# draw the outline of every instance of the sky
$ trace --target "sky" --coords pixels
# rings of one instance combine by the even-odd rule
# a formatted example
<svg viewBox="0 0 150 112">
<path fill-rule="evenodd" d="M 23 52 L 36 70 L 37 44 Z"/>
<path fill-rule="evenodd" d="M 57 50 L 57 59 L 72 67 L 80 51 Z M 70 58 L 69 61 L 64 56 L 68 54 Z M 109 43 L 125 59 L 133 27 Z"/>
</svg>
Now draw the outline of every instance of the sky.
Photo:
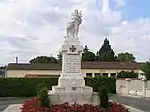
<svg viewBox="0 0 150 112">
<path fill-rule="evenodd" d="M 110 42 L 112 48 L 116 54 L 123 52 L 127 52 L 131 53 L 136 57 L 136 61 L 140 61 L 141 62 L 149 60 L 150 56 L 150 14 L 149 10 L 150 0 L 0 0 L 0 52 L 0 65 L 6 65 L 15 62 L 15 57 L 18 57 L 20 63 L 28 63 L 30 59 L 32 59 L 38 56 L 57 56 L 61 46 L 64 41 L 64 36 L 66 36 L 66 28 L 69 21 L 71 12 L 75 9 L 82 10 L 83 19 L 82 23 L 79 29 L 79 38 L 83 46 L 88 45 L 89 49 L 94 52 L 99 50 L 106 36 Z"/>
</svg>

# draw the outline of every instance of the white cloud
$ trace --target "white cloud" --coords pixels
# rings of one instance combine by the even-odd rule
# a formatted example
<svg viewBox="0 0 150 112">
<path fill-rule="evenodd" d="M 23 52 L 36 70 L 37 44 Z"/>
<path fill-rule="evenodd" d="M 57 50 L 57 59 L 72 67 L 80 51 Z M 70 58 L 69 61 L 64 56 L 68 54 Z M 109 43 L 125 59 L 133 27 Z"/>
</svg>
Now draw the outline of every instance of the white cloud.
<svg viewBox="0 0 150 112">
<path fill-rule="evenodd" d="M 101 46 L 103 42 L 105 36 L 107 36 L 112 46 L 116 53 L 121 52 L 128 51 L 135 54 L 138 60 L 145 60 L 149 58 L 148 50 L 150 50 L 148 44 L 150 41 L 150 32 L 149 28 L 150 24 L 150 19 L 138 19 L 135 21 L 131 21 L 121 22 L 124 21 L 121 15 L 121 11 L 115 11 L 111 10 L 103 15 L 101 12 L 96 6 L 96 2 L 93 0 L 64 0 L 66 1 L 58 0 L 4 0 L 0 2 L 0 11 L 1 15 L 0 22 L 0 48 L 1 52 L 0 64 L 6 64 L 15 61 L 15 57 L 18 55 L 20 62 L 28 62 L 30 59 L 39 55 L 45 55 L 50 56 L 51 54 L 56 55 L 59 51 L 61 45 L 62 45 L 64 38 L 62 37 L 66 35 L 66 26 L 69 19 L 70 14 L 73 9 L 77 8 L 82 11 L 83 15 L 83 21 L 80 28 L 79 35 L 81 41 L 83 45 L 87 44 L 92 51 L 96 52 Z M 119 4 L 124 4 L 124 2 L 121 3 L 117 2 Z"/>
<path fill-rule="evenodd" d="M 132 0 L 114 0 L 116 3 L 117 8 L 118 7 L 127 5 L 128 2 Z"/>
<path fill-rule="evenodd" d="M 128 51 L 132 53 L 136 56 L 138 60 L 148 60 L 149 56 L 150 55 L 148 51 L 149 51 L 150 47 L 149 48 L 150 38 L 150 31 L 149 27 L 150 23 L 150 19 L 143 19 L 141 20 L 126 22 L 126 24 L 123 23 L 117 26 L 112 28 L 111 32 L 112 44 L 114 44 L 114 47 L 117 52 L 123 52 Z M 118 46 L 120 47 L 117 47 Z"/>
</svg>

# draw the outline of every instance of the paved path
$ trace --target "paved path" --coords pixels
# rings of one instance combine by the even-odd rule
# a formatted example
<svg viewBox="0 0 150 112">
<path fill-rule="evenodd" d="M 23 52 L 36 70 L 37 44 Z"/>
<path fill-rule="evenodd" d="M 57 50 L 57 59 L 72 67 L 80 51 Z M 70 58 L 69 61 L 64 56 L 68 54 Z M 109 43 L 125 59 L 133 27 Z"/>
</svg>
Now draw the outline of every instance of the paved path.
<svg viewBox="0 0 150 112">
<path fill-rule="evenodd" d="M 150 112 L 150 98 L 139 98 L 135 97 L 123 96 L 112 95 L 111 97 L 110 95 L 110 99 L 119 103 L 129 106 L 131 106 L 131 107 L 139 109 L 145 112 Z"/>
<path fill-rule="evenodd" d="M 20 109 L 22 106 L 22 104 L 12 104 L 14 105 L 9 105 L 8 108 L 1 112 L 21 112 L 21 109 Z"/>
<path fill-rule="evenodd" d="M 1 98 L 0 96 L 0 112 L 1 112 L 9 106 L 9 105 L 14 104 L 22 104 L 25 100 L 27 98 Z"/>
</svg>

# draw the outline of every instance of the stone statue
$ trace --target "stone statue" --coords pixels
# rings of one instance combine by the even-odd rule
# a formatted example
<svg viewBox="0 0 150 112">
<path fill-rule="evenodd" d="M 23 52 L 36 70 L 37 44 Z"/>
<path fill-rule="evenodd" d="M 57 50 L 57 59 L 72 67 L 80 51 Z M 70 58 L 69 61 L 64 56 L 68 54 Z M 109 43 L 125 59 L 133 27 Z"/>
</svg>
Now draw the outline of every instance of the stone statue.
<svg viewBox="0 0 150 112">
<path fill-rule="evenodd" d="M 76 38 L 78 35 L 79 25 L 81 24 L 82 20 L 81 16 L 82 18 L 81 10 L 80 12 L 76 9 L 72 12 L 71 17 L 71 19 L 67 26 L 67 38 L 71 37 L 72 38 Z"/>
</svg>

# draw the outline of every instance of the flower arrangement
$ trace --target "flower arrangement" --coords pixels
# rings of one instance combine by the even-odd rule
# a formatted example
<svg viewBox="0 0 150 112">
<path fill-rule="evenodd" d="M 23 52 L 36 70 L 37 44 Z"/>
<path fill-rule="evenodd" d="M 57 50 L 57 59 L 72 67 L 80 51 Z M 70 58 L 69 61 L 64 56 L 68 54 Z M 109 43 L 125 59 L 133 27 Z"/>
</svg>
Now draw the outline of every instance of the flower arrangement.
<svg viewBox="0 0 150 112">
<path fill-rule="evenodd" d="M 20 109 L 21 109 L 21 112 L 129 112 L 126 107 L 122 105 L 115 102 L 113 102 L 109 101 L 109 106 L 106 110 L 106 108 L 102 108 L 99 106 L 95 106 L 88 104 L 80 105 L 76 103 L 71 105 L 68 105 L 70 104 L 66 102 L 62 104 L 52 105 L 52 106 L 48 108 L 44 107 L 40 107 L 39 100 L 37 97 L 35 97 L 31 99 L 25 101 Z"/>
</svg>

